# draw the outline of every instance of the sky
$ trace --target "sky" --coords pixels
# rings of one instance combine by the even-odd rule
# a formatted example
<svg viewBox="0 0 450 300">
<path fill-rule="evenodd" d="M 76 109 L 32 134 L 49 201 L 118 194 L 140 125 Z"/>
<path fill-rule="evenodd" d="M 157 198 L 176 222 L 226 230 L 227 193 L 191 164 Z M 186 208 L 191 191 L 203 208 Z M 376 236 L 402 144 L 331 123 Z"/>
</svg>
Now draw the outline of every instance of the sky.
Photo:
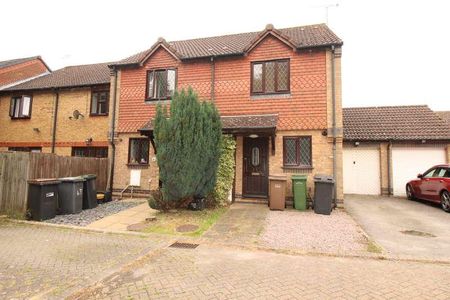
<svg viewBox="0 0 450 300">
<path fill-rule="evenodd" d="M 17 58 L 39 55 L 46 61 L 52 70 L 71 65 L 116 61 L 147 49 L 160 37 L 164 37 L 167 41 L 263 30 L 266 24 L 272 23 L 276 28 L 281 28 L 320 23 L 326 23 L 344 41 L 342 61 L 343 107 L 428 104 L 433 110 L 450 110 L 450 19 L 448 15 L 450 8 L 450 0 L 409 1 L 395 0 L 303 0 L 250 1 L 238 0 L 217 1 L 175 0 L 168 1 L 108 0 L 59 0 L 1 0 L 0 10 L 4 12 L 0 20 L 0 61 Z"/>
</svg>

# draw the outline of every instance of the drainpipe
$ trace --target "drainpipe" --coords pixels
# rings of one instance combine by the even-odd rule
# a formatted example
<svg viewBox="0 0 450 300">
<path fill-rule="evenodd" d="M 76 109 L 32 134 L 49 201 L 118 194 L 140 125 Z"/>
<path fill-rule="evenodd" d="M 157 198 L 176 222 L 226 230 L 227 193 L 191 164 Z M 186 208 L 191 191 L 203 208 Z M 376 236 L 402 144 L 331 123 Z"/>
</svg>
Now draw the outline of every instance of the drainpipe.
<svg viewBox="0 0 450 300">
<path fill-rule="evenodd" d="M 110 133 L 111 157 L 110 164 L 109 183 L 107 189 L 107 191 L 112 198 L 113 186 L 114 175 L 115 157 L 115 153 L 116 147 L 114 142 L 115 132 L 116 107 L 117 103 L 117 91 L 118 73 L 116 68 L 114 66 L 113 70 L 114 76 L 114 82 L 113 103 L 112 116 L 111 120 Z"/>
<path fill-rule="evenodd" d="M 331 69 L 332 99 L 332 123 L 333 141 L 333 145 L 332 149 L 333 153 L 333 177 L 335 181 L 334 188 L 334 198 L 333 196 L 334 207 L 338 206 L 337 205 L 337 186 L 336 181 L 337 181 L 336 177 L 337 173 L 337 162 L 336 151 L 337 153 L 336 144 L 336 103 L 335 80 L 335 45 L 331 46 Z"/>
<path fill-rule="evenodd" d="M 58 114 L 59 98 L 59 90 L 57 89 L 55 89 L 55 97 L 56 95 L 55 101 L 54 114 L 53 125 L 52 136 L 51 153 L 54 154 L 55 152 L 56 136 L 57 118 Z"/>
<path fill-rule="evenodd" d="M 387 168 L 388 174 L 387 172 L 388 184 L 388 194 L 389 196 L 392 195 L 391 188 L 391 161 L 392 145 L 392 141 L 389 141 L 388 145 L 387 158 Z"/>
<path fill-rule="evenodd" d="M 211 101 L 214 101 L 215 95 L 215 63 L 213 55 L 211 58 Z"/>
</svg>

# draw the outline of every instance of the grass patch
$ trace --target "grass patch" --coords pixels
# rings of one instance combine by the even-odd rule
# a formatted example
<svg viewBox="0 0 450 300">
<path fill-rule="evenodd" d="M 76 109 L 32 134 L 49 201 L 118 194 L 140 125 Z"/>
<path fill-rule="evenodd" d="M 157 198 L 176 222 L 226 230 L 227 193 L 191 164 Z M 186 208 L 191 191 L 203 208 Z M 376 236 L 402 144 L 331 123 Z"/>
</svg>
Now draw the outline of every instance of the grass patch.
<svg viewBox="0 0 450 300">
<path fill-rule="evenodd" d="M 159 212 L 156 216 L 156 220 L 149 224 L 149 226 L 141 231 L 151 233 L 167 234 L 196 237 L 200 236 L 214 224 L 219 218 L 223 214 L 229 209 L 225 207 L 210 209 L 206 209 L 202 211 L 180 210 L 176 212 L 166 212 L 168 213 Z M 188 224 L 198 226 L 197 230 L 190 232 L 179 232 L 176 230 L 179 226 Z"/>
<path fill-rule="evenodd" d="M 382 248 L 375 243 L 374 241 L 370 240 L 368 241 L 367 250 L 368 252 L 373 253 L 381 254 L 382 252 Z"/>
</svg>

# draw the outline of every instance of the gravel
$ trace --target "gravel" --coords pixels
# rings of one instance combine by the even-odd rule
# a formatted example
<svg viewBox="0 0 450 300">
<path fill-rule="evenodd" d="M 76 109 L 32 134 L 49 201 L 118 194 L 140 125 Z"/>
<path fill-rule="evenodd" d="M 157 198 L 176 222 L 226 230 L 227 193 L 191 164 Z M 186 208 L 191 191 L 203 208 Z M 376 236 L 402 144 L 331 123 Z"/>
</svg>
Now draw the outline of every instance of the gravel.
<svg viewBox="0 0 450 300">
<path fill-rule="evenodd" d="M 322 215 L 316 214 L 312 211 L 298 212 L 300 211 L 270 211 L 266 218 L 266 224 L 265 231 L 261 237 L 262 244 L 270 247 L 282 249 L 299 249 L 309 251 L 325 253 L 356 254 L 361 254 L 367 252 L 367 241 L 362 231 L 356 222 L 343 210 L 335 210 L 329 215 Z"/>
<path fill-rule="evenodd" d="M 136 206 L 143 202 L 135 202 L 127 201 L 127 202 L 115 200 L 115 201 L 108 202 L 103 204 L 99 204 L 96 208 L 83 210 L 80 214 L 57 215 L 54 219 L 45 220 L 44 222 L 58 224 L 81 226 L 83 227 L 88 225 L 93 222 L 126 209 Z"/>
</svg>

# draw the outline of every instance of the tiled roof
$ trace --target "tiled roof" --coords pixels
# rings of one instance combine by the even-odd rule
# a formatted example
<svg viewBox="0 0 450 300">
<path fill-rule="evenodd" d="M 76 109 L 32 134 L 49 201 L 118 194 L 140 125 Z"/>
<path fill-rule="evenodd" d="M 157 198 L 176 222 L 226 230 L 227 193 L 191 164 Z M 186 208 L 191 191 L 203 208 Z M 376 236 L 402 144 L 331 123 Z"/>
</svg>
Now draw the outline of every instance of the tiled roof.
<svg viewBox="0 0 450 300">
<path fill-rule="evenodd" d="M 110 70 L 108 67 L 108 63 L 101 63 L 99 64 L 83 65 L 66 67 L 55 71 L 49 74 L 6 89 L 4 91 L 29 90 L 34 90 L 56 88 L 86 86 L 101 84 L 108 84 L 110 81 Z"/>
<path fill-rule="evenodd" d="M 434 112 L 427 105 L 420 105 L 418 106 L 397 106 L 375 107 L 343 108 L 343 115 L 344 140 L 353 141 L 377 141 L 400 140 L 406 141 L 417 140 L 450 140 L 450 127 Z"/>
<path fill-rule="evenodd" d="M 266 115 L 253 115 L 231 116 L 221 116 L 222 125 L 222 129 L 231 131 L 238 129 L 275 129 L 277 125 L 278 119 L 278 115 L 274 114 L 268 114 Z M 153 131 L 153 119 L 152 119 L 142 127 L 139 131 Z"/>
<path fill-rule="evenodd" d="M 450 111 L 435 111 L 435 112 L 441 119 L 446 121 L 450 126 Z"/>
<path fill-rule="evenodd" d="M 187 59 L 216 56 L 241 55 L 245 53 L 246 49 L 250 46 L 266 33 L 270 31 L 278 35 L 299 49 L 343 44 L 342 40 L 338 37 L 324 24 L 311 25 L 281 29 L 275 29 L 269 24 L 265 31 L 235 34 L 194 39 L 170 42 L 166 42 L 161 38 L 152 48 L 136 54 L 113 64 L 114 65 L 123 65 L 138 64 L 150 53 L 158 46 L 162 44 L 178 55 L 182 59 Z"/>
<path fill-rule="evenodd" d="M 32 57 L 22 58 L 9 60 L 5 61 L 0 61 L 0 69 L 19 64 L 36 59 L 41 59 L 41 57 L 39 56 L 34 56 Z"/>
</svg>

